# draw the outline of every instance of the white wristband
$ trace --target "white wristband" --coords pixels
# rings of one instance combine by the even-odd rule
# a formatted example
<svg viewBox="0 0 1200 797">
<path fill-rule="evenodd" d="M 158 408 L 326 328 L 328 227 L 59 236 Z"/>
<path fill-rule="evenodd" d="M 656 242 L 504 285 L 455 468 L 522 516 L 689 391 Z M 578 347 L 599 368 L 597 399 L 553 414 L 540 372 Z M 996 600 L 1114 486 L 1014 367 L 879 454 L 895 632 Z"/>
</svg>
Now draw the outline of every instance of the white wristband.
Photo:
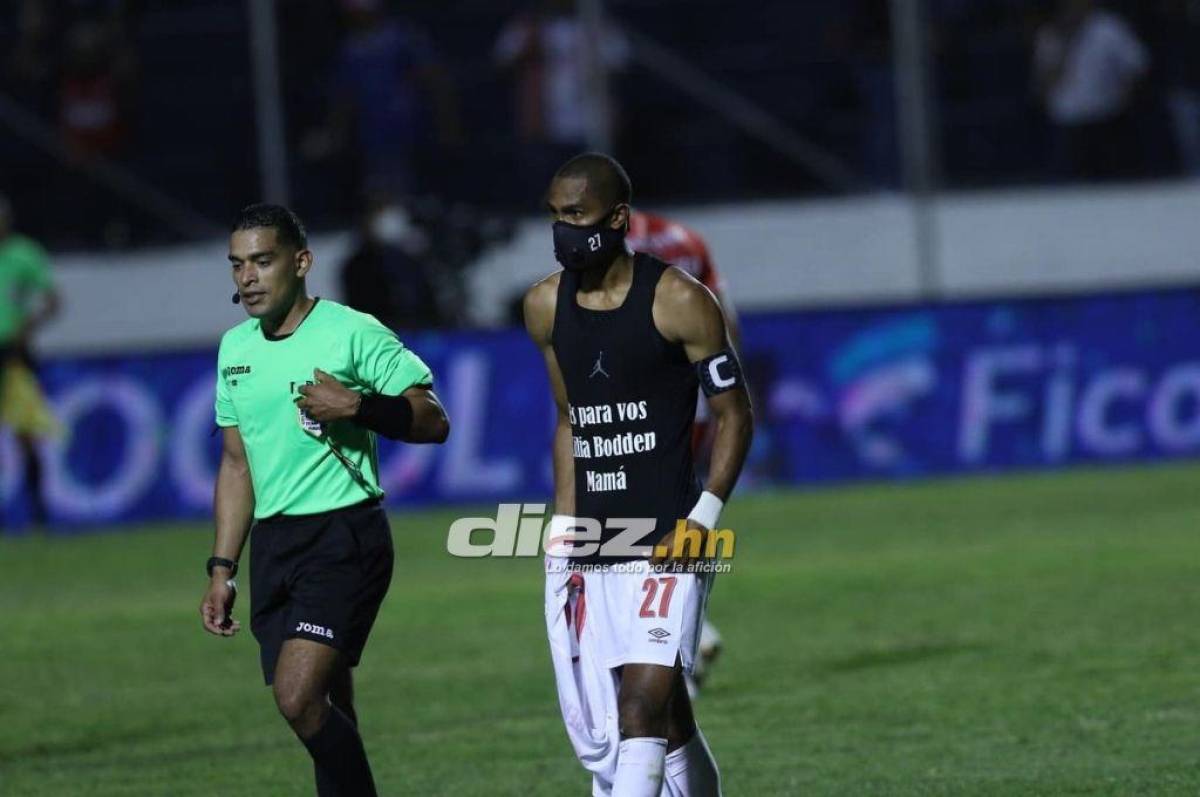
<svg viewBox="0 0 1200 797">
<path fill-rule="evenodd" d="M 687 518 L 709 530 L 716 529 L 724 503 L 719 497 L 708 491 L 703 491 L 696 504 L 689 514 Z"/>
<path fill-rule="evenodd" d="M 576 525 L 576 517 L 562 514 L 554 514 L 548 524 L 545 530 L 543 543 L 546 554 L 552 557 L 559 558 L 569 556 L 573 549 L 573 530 Z"/>
</svg>

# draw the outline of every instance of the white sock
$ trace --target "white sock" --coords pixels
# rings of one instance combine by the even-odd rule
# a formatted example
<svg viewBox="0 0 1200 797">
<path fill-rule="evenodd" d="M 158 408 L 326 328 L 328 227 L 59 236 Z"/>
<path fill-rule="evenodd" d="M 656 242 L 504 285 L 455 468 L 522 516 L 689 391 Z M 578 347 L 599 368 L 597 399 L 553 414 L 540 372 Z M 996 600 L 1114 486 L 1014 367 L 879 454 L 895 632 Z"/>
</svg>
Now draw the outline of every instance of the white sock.
<svg viewBox="0 0 1200 797">
<path fill-rule="evenodd" d="M 612 793 L 613 797 L 658 797 L 663 787 L 667 740 L 663 738 L 639 737 L 622 740 L 619 744 L 617 766 L 614 778 Z"/>
<path fill-rule="evenodd" d="M 664 785 L 661 793 L 661 797 L 720 797 L 721 793 L 719 772 L 715 760 L 699 727 L 696 732 L 686 744 L 666 756 Z"/>
</svg>

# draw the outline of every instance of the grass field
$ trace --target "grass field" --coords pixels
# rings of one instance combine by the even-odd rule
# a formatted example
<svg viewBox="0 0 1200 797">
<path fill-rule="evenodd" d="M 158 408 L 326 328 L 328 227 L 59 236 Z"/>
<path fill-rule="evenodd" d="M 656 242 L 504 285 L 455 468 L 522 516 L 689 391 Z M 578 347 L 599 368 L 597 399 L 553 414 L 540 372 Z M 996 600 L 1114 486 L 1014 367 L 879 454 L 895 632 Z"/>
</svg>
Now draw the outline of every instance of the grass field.
<svg viewBox="0 0 1200 797">
<path fill-rule="evenodd" d="M 727 795 L 851 794 L 923 795 L 1200 794 L 1200 466 L 1180 466 L 845 489 L 828 492 L 760 494 L 734 502 L 725 518 L 741 535 L 733 573 L 719 581 L 709 609 L 728 643 L 697 712 L 721 764 Z M 176 524 L 117 534 L 0 540 L 0 795 L 293 795 L 311 793 L 309 760 L 278 717 L 259 679 L 256 647 L 248 632 L 229 641 L 203 635 L 197 617 L 210 534 L 205 526 Z M 395 517 L 398 570 L 357 681 L 365 737 L 383 795 L 584 795 L 589 783 L 574 761 L 558 716 L 543 630 L 539 565 L 533 561 L 455 561 L 443 553 L 448 512 Z"/>
</svg>

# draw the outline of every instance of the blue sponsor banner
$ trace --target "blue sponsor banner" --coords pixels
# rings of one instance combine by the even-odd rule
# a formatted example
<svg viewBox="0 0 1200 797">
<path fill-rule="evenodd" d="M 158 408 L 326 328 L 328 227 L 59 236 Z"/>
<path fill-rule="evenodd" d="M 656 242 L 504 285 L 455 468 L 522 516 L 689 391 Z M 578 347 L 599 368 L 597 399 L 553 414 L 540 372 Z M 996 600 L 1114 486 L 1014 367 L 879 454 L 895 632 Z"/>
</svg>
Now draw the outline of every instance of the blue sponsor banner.
<svg viewBox="0 0 1200 797">
<path fill-rule="evenodd" d="M 744 365 L 754 387 L 759 424 L 745 483 L 801 484 L 1153 459 L 1200 455 L 1200 294 L 1189 289 L 1064 298 L 748 315 L 744 319 Z M 211 417 L 215 352 L 202 352 L 48 360 L 41 369 L 45 388 L 68 433 L 43 445 L 44 494 L 54 524 L 62 527 L 208 515 L 220 448 Z M 454 431 L 444 447 L 381 444 L 381 479 L 394 506 L 545 499 L 551 495 L 550 437 L 555 419 L 540 355 L 519 330 L 406 335 L 406 342 L 430 364 Z M 9 435 L 0 436 L 0 492 L 5 502 L 5 527 L 19 526 L 27 511 L 20 455 Z"/>
</svg>

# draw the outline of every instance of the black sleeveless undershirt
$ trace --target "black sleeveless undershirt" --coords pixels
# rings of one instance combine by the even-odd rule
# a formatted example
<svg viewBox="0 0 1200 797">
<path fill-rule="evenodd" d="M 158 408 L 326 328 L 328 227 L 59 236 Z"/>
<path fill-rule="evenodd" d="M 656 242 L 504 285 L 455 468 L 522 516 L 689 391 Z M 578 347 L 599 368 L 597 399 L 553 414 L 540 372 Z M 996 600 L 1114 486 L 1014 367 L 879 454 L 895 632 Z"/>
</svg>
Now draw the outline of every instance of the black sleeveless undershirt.
<svg viewBox="0 0 1200 797">
<path fill-rule="evenodd" d="M 691 445 L 699 382 L 681 344 L 668 342 L 654 325 L 652 310 L 656 287 L 668 264 L 641 252 L 634 256 L 632 283 L 623 303 L 613 310 L 591 310 L 578 305 L 579 274 L 564 270 L 559 284 L 552 343 L 568 396 L 573 439 L 576 515 L 598 519 L 604 528 L 605 542 L 620 532 L 608 527 L 608 518 L 654 518 L 654 531 L 641 538 L 639 545 L 653 544 L 673 529 L 678 519 L 687 517 L 702 490 L 694 468 Z M 579 561 L 598 561 L 597 555 Z"/>
</svg>

